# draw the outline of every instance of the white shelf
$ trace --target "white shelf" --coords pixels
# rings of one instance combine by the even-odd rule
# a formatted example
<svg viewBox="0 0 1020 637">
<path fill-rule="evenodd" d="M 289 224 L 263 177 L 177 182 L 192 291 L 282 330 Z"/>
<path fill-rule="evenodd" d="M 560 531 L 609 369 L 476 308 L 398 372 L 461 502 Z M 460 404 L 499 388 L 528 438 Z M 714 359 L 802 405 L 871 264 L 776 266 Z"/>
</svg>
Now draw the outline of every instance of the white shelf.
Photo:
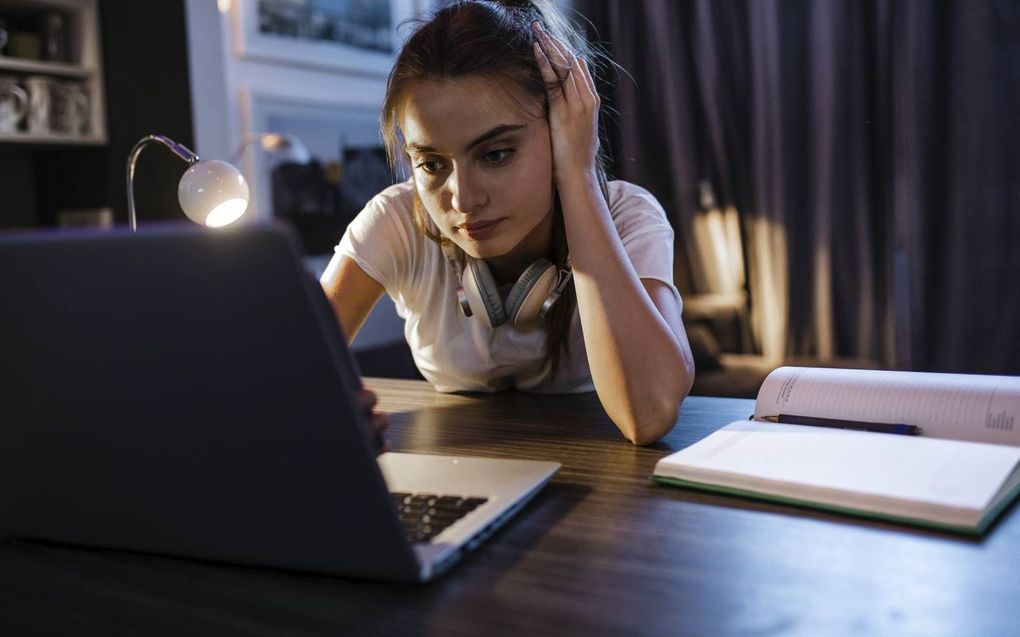
<svg viewBox="0 0 1020 637">
<path fill-rule="evenodd" d="M 104 77 L 102 67 L 97 0 L 0 0 L 0 5 L 5 9 L 16 9 L 23 12 L 55 10 L 66 12 L 71 18 L 67 21 L 69 52 L 68 58 L 76 62 L 66 63 L 0 56 L 0 74 L 13 74 L 23 82 L 28 76 L 47 76 L 56 80 L 65 80 L 72 84 L 80 84 L 88 96 L 89 121 L 86 135 L 71 135 L 55 133 L 36 134 L 23 131 L 0 134 L 0 146 L 92 146 L 105 144 L 107 140 Z M 23 120 L 22 127 L 28 126 Z"/>
<path fill-rule="evenodd" d="M 32 73 L 75 78 L 88 78 L 94 73 L 94 69 L 78 65 L 30 60 L 0 56 L 0 71 L 9 71 L 27 73 Z"/>
<path fill-rule="evenodd" d="M 6 133 L 0 134 L 0 143 L 5 144 L 50 145 L 65 146 L 88 145 L 101 145 L 106 143 L 105 137 L 93 135 L 85 136 L 77 136 L 50 134 L 42 135 L 31 134 L 30 133 Z"/>
</svg>

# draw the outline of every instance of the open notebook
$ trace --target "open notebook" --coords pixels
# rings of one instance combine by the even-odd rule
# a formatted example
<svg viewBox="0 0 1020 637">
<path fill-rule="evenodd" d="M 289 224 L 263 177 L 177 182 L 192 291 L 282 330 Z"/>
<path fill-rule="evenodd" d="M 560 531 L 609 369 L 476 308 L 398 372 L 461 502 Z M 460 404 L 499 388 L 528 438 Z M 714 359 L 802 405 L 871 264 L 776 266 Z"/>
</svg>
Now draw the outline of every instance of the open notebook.
<svg viewBox="0 0 1020 637">
<path fill-rule="evenodd" d="M 691 446 L 659 460 L 652 478 L 660 483 L 758 498 L 968 533 L 982 533 L 1020 491 L 1020 377 L 861 370 L 783 367 L 771 373 L 759 391 L 752 420 L 733 422 Z M 766 421 L 777 416 L 785 420 L 834 419 L 849 427 L 860 423 L 862 429 L 896 425 L 921 428 L 921 435 L 902 435 L 846 428 L 825 420 L 821 426 Z"/>
</svg>

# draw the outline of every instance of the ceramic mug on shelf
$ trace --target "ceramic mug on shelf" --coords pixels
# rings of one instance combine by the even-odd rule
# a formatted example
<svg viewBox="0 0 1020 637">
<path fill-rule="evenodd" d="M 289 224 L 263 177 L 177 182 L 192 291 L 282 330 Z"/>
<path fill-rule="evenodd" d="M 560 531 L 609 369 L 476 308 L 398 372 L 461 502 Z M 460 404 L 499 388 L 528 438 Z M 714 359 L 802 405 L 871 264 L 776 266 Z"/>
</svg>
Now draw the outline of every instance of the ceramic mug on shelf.
<svg viewBox="0 0 1020 637">
<path fill-rule="evenodd" d="M 87 133 L 89 120 L 89 99 L 84 85 L 77 82 L 59 82 L 53 81 L 51 85 L 50 123 L 52 131 L 61 134 L 79 136 Z"/>
<path fill-rule="evenodd" d="M 14 77 L 0 77 L 0 134 L 16 132 L 21 121 L 27 112 L 29 105 L 29 97 L 25 90 L 18 85 Z"/>
<path fill-rule="evenodd" d="M 48 76 L 30 76 L 24 81 L 29 97 L 29 106 L 27 130 L 30 134 L 44 135 L 52 133 L 51 121 L 52 103 L 52 87 L 54 83 Z"/>
</svg>

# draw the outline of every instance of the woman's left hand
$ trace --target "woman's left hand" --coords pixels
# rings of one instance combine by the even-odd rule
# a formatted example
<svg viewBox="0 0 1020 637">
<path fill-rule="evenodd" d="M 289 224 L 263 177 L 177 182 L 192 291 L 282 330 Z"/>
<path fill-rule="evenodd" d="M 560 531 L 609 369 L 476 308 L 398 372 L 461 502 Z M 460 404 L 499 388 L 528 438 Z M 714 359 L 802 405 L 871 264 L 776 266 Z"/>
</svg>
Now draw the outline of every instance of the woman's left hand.
<svg viewBox="0 0 1020 637">
<path fill-rule="evenodd" d="M 543 79 L 546 83 L 549 107 L 549 120 L 554 166 L 554 177 L 558 186 L 562 188 L 568 180 L 575 178 L 594 179 L 598 145 L 598 117 L 600 101 L 593 79 L 585 61 L 576 57 L 564 44 L 546 32 L 536 21 L 532 26 L 536 39 L 534 53 Z"/>
<path fill-rule="evenodd" d="M 388 427 L 389 422 L 386 414 L 375 409 L 378 401 L 377 395 L 373 391 L 361 387 L 358 397 L 363 414 L 370 425 L 374 439 L 377 453 L 383 453 L 389 450 L 389 445 L 384 433 Z"/>
</svg>

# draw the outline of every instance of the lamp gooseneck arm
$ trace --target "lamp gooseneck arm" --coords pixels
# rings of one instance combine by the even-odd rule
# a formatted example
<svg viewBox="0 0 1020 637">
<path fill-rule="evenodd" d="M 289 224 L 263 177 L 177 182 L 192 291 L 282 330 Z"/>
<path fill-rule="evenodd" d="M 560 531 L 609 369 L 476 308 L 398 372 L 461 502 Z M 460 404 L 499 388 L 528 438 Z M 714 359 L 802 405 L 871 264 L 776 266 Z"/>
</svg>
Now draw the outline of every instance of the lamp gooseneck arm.
<svg viewBox="0 0 1020 637">
<path fill-rule="evenodd" d="M 141 150 L 152 142 L 158 143 L 166 147 L 175 155 L 190 166 L 201 160 L 198 155 L 182 144 L 178 143 L 163 135 L 154 134 L 145 136 L 136 143 L 130 152 L 127 162 L 127 192 L 129 221 L 132 231 L 137 231 L 137 222 L 133 190 L 133 182 L 136 162 Z"/>
<path fill-rule="evenodd" d="M 243 155 L 247 147 L 253 144 L 261 142 L 263 133 L 248 133 L 243 135 L 234 152 L 230 159 L 230 164 L 239 165 L 239 161 Z"/>
</svg>

